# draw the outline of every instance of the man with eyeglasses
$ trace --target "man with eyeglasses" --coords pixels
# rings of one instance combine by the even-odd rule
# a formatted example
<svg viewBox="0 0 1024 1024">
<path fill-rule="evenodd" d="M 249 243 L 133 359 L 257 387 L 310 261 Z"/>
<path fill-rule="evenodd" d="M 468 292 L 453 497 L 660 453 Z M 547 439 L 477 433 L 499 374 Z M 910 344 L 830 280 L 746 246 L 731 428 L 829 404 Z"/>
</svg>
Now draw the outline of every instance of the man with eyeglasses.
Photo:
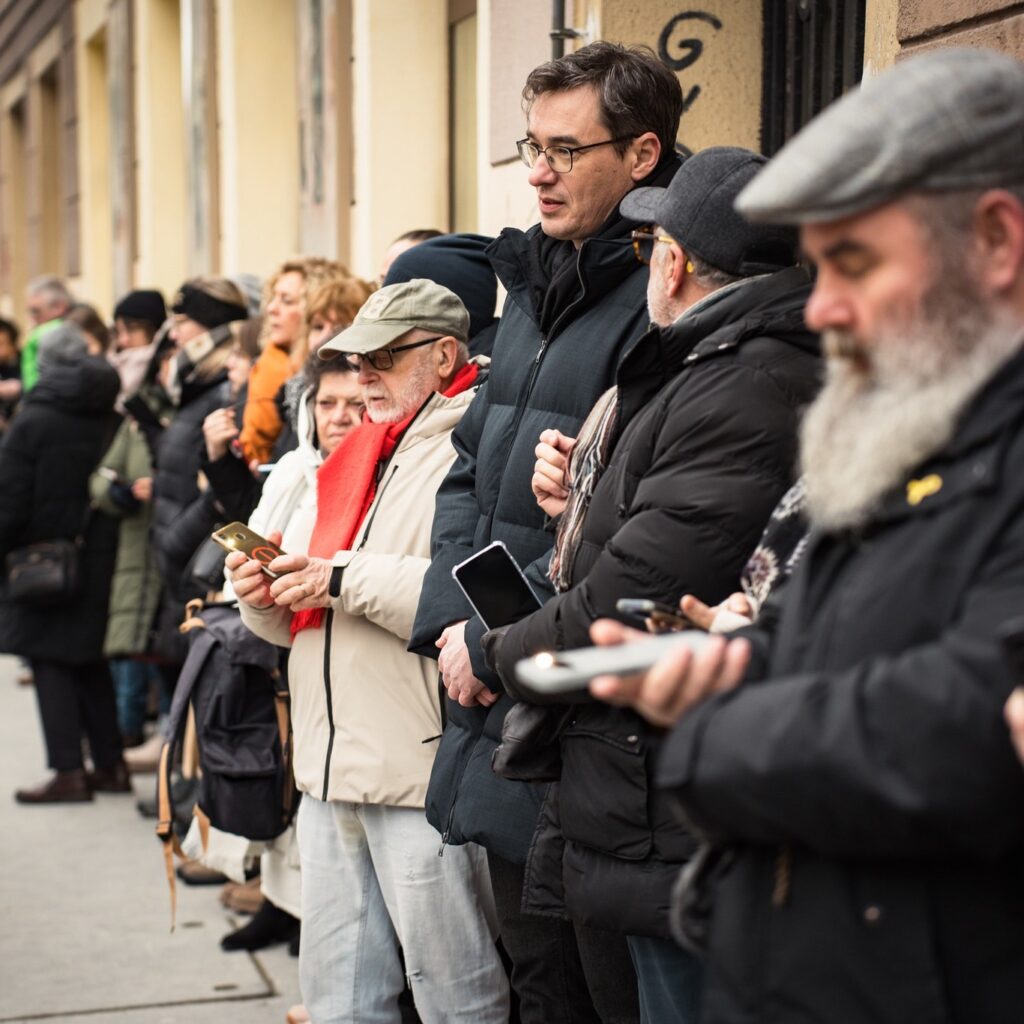
<svg viewBox="0 0 1024 1024">
<path fill-rule="evenodd" d="M 494 540 L 504 541 L 540 594 L 553 593 L 546 575 L 553 537 L 530 491 L 538 435 L 551 426 L 572 437 L 600 394 L 613 383 L 620 359 L 647 327 L 644 292 L 647 275 L 630 250 L 631 223 L 617 211 L 623 196 L 639 185 L 666 185 L 680 164 L 674 150 L 683 101 L 677 77 L 650 51 L 600 41 L 534 69 L 526 83 L 527 132 L 518 147 L 536 192 L 539 223 L 526 232 L 507 227 L 487 250 L 496 273 L 508 292 L 494 344 L 491 373 L 453 439 L 459 457 L 438 494 L 432 541 L 432 557 L 409 649 L 437 656 L 447 696 L 447 722 L 428 792 L 427 813 L 446 849 L 472 840 L 486 846 L 504 943 L 513 961 L 512 978 L 524 1024 L 638 1020 L 636 981 L 622 937 L 575 930 L 567 920 L 523 914 L 520 908 L 526 858 L 545 789 L 496 777 L 489 766 L 510 702 L 497 675 L 486 666 L 481 645 L 483 626 L 451 579 L 451 567 Z"/>
<path fill-rule="evenodd" d="M 437 857 L 438 839 L 422 814 L 427 784 L 442 725 L 434 662 L 406 650 L 428 557 L 435 491 L 455 458 L 450 436 L 478 387 L 481 365 L 467 358 L 469 314 L 455 294 L 431 281 L 415 279 L 378 290 L 364 303 L 351 326 L 320 347 L 321 358 L 344 357 L 357 375 L 368 418 L 345 436 L 318 471 L 316 520 L 307 555 L 285 554 L 269 564 L 274 580 L 239 552 L 226 559 L 245 622 L 261 637 L 289 648 L 296 784 L 303 793 L 296 826 L 302 874 L 300 980 L 305 1004 L 316 1024 L 400 1019 L 397 1001 L 407 977 L 421 1021 L 507 1024 L 508 986 L 495 943 L 497 932 L 484 850 L 472 843 Z"/>
<path fill-rule="evenodd" d="M 615 605 L 621 598 L 645 598 L 674 607 L 684 593 L 701 594 L 716 602 L 732 593 L 774 507 L 793 481 L 799 414 L 818 390 L 818 339 L 803 325 L 802 308 L 810 289 L 808 275 L 796 265 L 796 233 L 792 229 L 749 225 L 732 209 L 735 198 L 766 161 L 744 148 L 715 147 L 688 158 L 667 189 L 635 189 L 620 204 L 624 216 L 655 226 L 632 233 L 636 257 L 650 267 L 647 299 L 653 327 L 623 358 L 613 386 L 600 398 L 575 440 L 552 430 L 542 436 L 532 488 L 541 508 L 558 523 L 549 574 L 558 593 L 537 613 L 484 639 L 489 661 L 516 698 L 543 702 L 515 679 L 515 663 L 538 652 L 588 646 L 590 625 L 599 617 L 621 617 Z M 576 923 L 623 934 L 636 968 L 643 1024 L 696 1024 L 701 978 L 699 961 L 672 941 L 668 912 L 673 883 L 694 849 L 693 835 L 648 793 L 661 735 L 634 712 L 617 709 L 575 693 L 572 720 L 566 723 L 564 703 L 548 709 L 545 745 L 556 735 L 561 764 L 558 788 L 534 837 L 525 898 L 526 905 L 567 912 Z M 522 762 L 541 764 L 544 746 L 506 736 L 494 770 L 522 773 Z"/>
</svg>

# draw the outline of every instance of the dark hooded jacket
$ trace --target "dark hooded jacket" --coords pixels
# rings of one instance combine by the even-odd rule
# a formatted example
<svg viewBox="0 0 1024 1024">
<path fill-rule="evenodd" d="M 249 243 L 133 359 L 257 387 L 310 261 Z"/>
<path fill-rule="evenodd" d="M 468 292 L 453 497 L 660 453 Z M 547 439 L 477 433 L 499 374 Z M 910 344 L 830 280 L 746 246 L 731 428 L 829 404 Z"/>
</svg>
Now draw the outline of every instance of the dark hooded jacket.
<svg viewBox="0 0 1024 1024">
<path fill-rule="evenodd" d="M 773 628 L 750 628 L 755 657 L 742 687 L 702 703 L 682 719 L 665 742 L 658 780 L 677 799 L 694 825 L 735 850 L 732 865 L 716 885 L 701 1020 L 707 1024 L 794 1020 L 847 1024 L 1019 1024 L 1024 967 L 1024 775 L 1012 749 L 1001 709 L 1019 677 L 1004 657 L 999 633 L 1024 605 L 1024 357 L 1020 354 L 1004 367 L 964 415 L 951 442 L 895 486 L 860 531 L 815 532 L 782 597 Z"/>
<path fill-rule="evenodd" d="M 647 328 L 646 268 L 635 260 L 628 235 L 633 225 L 615 214 L 595 236 L 584 241 L 579 249 L 545 236 L 538 226 L 525 233 L 507 228 L 487 250 L 497 275 L 508 292 L 494 345 L 490 376 L 452 437 L 458 459 L 438 492 L 432 536 L 432 561 L 425 578 L 409 650 L 436 658 L 435 641 L 448 624 L 468 619 L 465 636 L 476 676 L 500 692 L 500 680 L 486 664 L 480 642 L 485 630 L 450 576 L 452 567 L 494 540 L 503 540 L 540 594 L 552 594 L 546 573 L 553 537 L 529 488 L 539 434 L 550 427 L 574 436 L 599 395 L 613 383 L 621 357 Z M 447 720 L 427 795 L 427 819 L 452 843 L 475 841 L 511 861 L 524 863 L 543 794 L 542 788 L 498 778 L 490 769 L 491 755 L 501 736 L 501 724 L 511 702 L 504 694 L 491 708 L 464 707 L 446 698 Z M 674 156 L 641 184 L 667 186 L 679 163 Z"/>
<path fill-rule="evenodd" d="M 204 362 L 191 369 L 183 382 L 177 412 L 158 440 L 155 462 L 152 534 L 168 602 L 176 606 L 172 613 L 179 621 L 186 601 L 201 594 L 201 589 L 188 576 L 186 570 L 194 553 L 221 520 L 223 514 L 217 507 L 212 488 L 200 489 L 199 471 L 206 453 L 202 430 L 203 422 L 208 414 L 232 403 L 223 362 L 230 336 L 225 324 L 209 333 L 218 345 Z"/>
<path fill-rule="evenodd" d="M 639 597 L 675 605 L 682 593 L 694 593 L 715 604 L 739 588 L 740 573 L 776 503 L 792 482 L 796 465 L 798 421 L 819 384 L 818 341 L 805 327 L 802 313 L 810 288 L 805 272 L 792 268 L 722 289 L 666 329 L 652 329 L 631 352 L 618 373 L 618 414 L 610 458 L 588 504 L 568 589 L 532 615 L 510 627 L 488 652 L 511 693 L 530 702 L 539 698 L 515 682 L 514 663 L 539 651 L 588 646 L 590 624 L 599 617 L 617 617 L 617 599 Z M 633 712 L 591 700 L 583 690 L 572 708 L 556 703 L 547 710 L 552 722 L 561 721 L 559 783 L 551 789 L 527 868 L 526 904 L 537 912 L 559 912 L 563 904 L 577 922 L 636 935 L 668 936 L 670 892 L 679 866 L 692 852 L 693 840 L 650 785 L 661 734 Z M 499 751 L 496 766 L 530 752 L 508 750 L 507 740 Z"/>
<path fill-rule="evenodd" d="M 121 383 L 115 370 L 103 359 L 84 356 L 76 360 L 53 362 L 27 397 L 0 444 L 0 566 L 9 551 L 39 541 L 78 537 L 86 526 L 81 564 L 84 578 L 83 590 L 73 601 L 44 608 L 4 602 L 0 610 L 0 650 L 34 659 L 81 665 L 102 658 L 110 589 L 117 539 L 117 523 L 99 511 L 89 512 L 89 476 L 111 442 L 119 421 L 113 406 Z"/>
</svg>

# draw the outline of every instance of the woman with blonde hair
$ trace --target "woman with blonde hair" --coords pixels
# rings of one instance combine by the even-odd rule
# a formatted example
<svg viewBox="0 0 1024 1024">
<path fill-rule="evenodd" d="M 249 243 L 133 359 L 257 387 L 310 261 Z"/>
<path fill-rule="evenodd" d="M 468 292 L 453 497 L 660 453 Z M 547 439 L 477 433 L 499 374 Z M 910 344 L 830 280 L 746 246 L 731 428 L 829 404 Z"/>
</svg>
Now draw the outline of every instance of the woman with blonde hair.
<svg viewBox="0 0 1024 1024">
<path fill-rule="evenodd" d="M 283 262 L 268 280 L 264 293 L 264 314 L 265 322 L 261 353 L 250 374 L 248 395 L 240 441 L 247 462 L 266 463 L 270 461 L 283 421 L 276 400 L 279 391 L 287 380 L 300 371 L 308 352 L 307 334 L 306 301 L 311 290 L 325 281 L 349 277 L 347 269 L 337 262 L 321 257 L 298 257 Z"/>
</svg>

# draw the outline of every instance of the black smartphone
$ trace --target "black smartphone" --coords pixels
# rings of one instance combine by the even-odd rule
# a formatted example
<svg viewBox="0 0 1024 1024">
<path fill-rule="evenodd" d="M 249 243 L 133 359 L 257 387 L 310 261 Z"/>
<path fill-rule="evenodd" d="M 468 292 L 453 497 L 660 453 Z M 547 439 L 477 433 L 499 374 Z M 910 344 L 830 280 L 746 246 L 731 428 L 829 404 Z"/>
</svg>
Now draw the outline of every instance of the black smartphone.
<svg viewBox="0 0 1024 1024">
<path fill-rule="evenodd" d="M 622 598 L 616 602 L 616 611 L 646 621 L 650 620 L 658 632 L 684 629 L 692 625 L 682 614 L 680 610 L 663 603 L 647 599 Z"/>
<path fill-rule="evenodd" d="M 516 561 L 501 541 L 496 541 L 452 568 L 452 576 L 483 623 L 488 630 L 513 623 L 539 609 L 542 604 Z"/>
<path fill-rule="evenodd" d="M 261 563 L 262 570 L 267 576 L 276 579 L 277 575 L 269 570 L 268 565 L 277 557 L 285 553 L 278 545 L 274 544 L 251 529 L 244 523 L 236 521 L 221 528 L 211 534 L 213 540 L 229 551 L 240 551 Z"/>
</svg>

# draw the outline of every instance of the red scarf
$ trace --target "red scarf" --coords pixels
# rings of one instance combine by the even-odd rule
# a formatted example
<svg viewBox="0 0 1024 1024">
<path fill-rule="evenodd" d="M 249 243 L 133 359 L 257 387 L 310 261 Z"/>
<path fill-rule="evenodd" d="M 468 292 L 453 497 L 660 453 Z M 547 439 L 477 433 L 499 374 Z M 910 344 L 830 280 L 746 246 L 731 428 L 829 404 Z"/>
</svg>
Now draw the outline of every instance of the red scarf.
<svg viewBox="0 0 1024 1024">
<path fill-rule="evenodd" d="M 391 423 L 375 423 L 367 419 L 349 433 L 320 467 L 317 474 L 317 517 L 308 550 L 309 555 L 329 559 L 339 551 L 349 550 L 376 496 L 379 468 L 392 456 L 405 432 L 419 413 L 421 408 L 403 420 Z M 298 611 L 293 615 L 290 627 L 292 638 L 303 629 L 321 627 L 326 609 L 317 608 Z M 469 362 L 457 374 L 443 396 L 451 398 L 470 388 L 478 377 L 478 365 Z"/>
</svg>

